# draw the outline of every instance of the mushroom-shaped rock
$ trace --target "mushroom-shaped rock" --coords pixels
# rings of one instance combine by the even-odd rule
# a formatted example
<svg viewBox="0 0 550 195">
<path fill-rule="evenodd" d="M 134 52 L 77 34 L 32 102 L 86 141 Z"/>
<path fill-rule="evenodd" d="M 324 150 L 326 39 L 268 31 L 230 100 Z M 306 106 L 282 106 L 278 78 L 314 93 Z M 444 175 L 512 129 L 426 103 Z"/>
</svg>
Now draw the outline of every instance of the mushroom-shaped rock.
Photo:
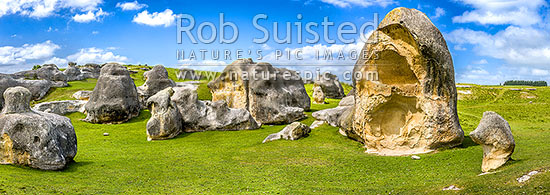
<svg viewBox="0 0 550 195">
<path fill-rule="evenodd" d="M 68 163 L 72 161 L 77 152 L 77 145 L 76 134 L 69 118 L 53 114 L 45 113 L 31 110 L 30 106 L 31 94 L 29 90 L 23 87 L 13 87 L 6 90 L 3 94 L 5 101 L 5 105 L 0 115 L 0 152 L 0 164 L 14 164 L 23 165 L 45 170 L 58 170 L 64 168 Z"/>
<path fill-rule="evenodd" d="M 157 93 L 151 97 L 147 101 L 147 105 L 151 113 L 151 117 L 146 126 L 147 132 L 147 136 L 148 140 L 156 140 L 169 139 L 175 137 L 181 133 L 183 128 L 182 127 L 183 122 L 181 114 L 178 109 L 175 103 L 171 101 L 171 97 L 175 91 L 170 87 Z"/>
<path fill-rule="evenodd" d="M 341 99 L 341 98 L 345 96 L 345 94 L 342 86 L 337 76 L 326 72 L 327 73 L 317 75 L 316 79 L 315 80 L 315 84 L 321 87 L 323 92 L 327 98 Z"/>
<path fill-rule="evenodd" d="M 164 66 L 160 65 L 156 65 L 153 69 L 144 73 L 143 75 L 146 80 L 142 86 L 138 87 L 138 91 L 141 101 L 145 103 L 148 98 L 156 94 L 156 93 L 169 87 L 175 87 L 176 85 L 174 81 L 169 78 L 168 73 Z"/>
<path fill-rule="evenodd" d="M 294 122 L 289 125 L 288 125 L 284 128 L 280 132 L 272 134 L 265 138 L 262 143 L 281 139 L 292 140 L 296 140 L 306 136 L 310 133 L 311 130 L 309 126 L 306 125 L 299 122 Z"/>
<path fill-rule="evenodd" d="M 498 168 L 508 161 L 514 151 L 515 143 L 509 124 L 505 119 L 496 113 L 491 111 L 483 112 L 483 116 L 477 128 L 469 134 L 474 142 L 483 146 L 483 152 L 482 171 L 487 172 Z"/>
<path fill-rule="evenodd" d="M 325 96 L 322 90 L 321 86 L 317 85 L 314 85 L 313 90 L 312 96 L 314 105 L 315 104 L 325 104 Z"/>
<path fill-rule="evenodd" d="M 257 129 L 261 126 L 254 119 L 246 109 L 242 108 L 238 109 L 236 108 L 230 108 L 225 101 L 218 101 L 214 102 L 210 101 L 202 101 L 198 100 L 197 90 L 197 86 L 193 85 L 185 85 L 185 86 L 173 88 L 175 92 L 171 99 L 174 101 L 182 115 L 184 128 L 183 126 L 184 132 L 210 131 L 219 130 L 217 131 L 230 130 L 244 130 Z"/>
<path fill-rule="evenodd" d="M 141 106 L 139 102 L 136 88 L 133 80 L 130 76 L 128 70 L 123 66 L 115 63 L 103 66 L 101 70 L 101 75 L 98 80 L 94 90 L 88 102 L 85 107 L 87 114 L 85 121 L 93 123 L 121 123 L 139 115 Z"/>
<path fill-rule="evenodd" d="M 287 124 L 305 117 L 303 111 L 310 110 L 310 99 L 306 91 L 301 78 L 295 71 L 281 68 L 274 68 L 270 63 L 255 63 L 250 59 L 239 59 L 226 67 L 219 77 L 208 84 L 213 96 L 213 101 L 224 100 L 232 108 L 242 108 L 247 109 L 257 122 L 264 124 Z"/>
<path fill-rule="evenodd" d="M 464 138 L 464 134 L 458 120 L 456 105 L 457 96 L 452 58 L 442 35 L 425 14 L 415 9 L 397 8 L 388 13 L 370 37 L 363 49 L 367 56 L 359 58 L 354 68 L 354 74 L 359 78 L 354 78 L 355 88 L 355 107 L 353 125 L 354 130 L 365 142 L 368 153 L 375 153 L 381 155 L 405 155 L 429 152 L 441 147 L 453 147 L 461 144 Z"/>
</svg>

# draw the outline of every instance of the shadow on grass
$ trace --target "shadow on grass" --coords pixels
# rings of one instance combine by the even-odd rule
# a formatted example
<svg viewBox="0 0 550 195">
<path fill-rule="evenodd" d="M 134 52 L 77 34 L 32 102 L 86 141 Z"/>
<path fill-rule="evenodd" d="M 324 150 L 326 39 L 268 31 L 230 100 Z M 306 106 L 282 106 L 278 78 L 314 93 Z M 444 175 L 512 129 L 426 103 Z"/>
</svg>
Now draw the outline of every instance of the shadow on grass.
<svg viewBox="0 0 550 195">
<path fill-rule="evenodd" d="M 463 141 L 461 145 L 460 144 L 459 148 L 467 148 L 469 147 L 479 145 L 473 141 L 469 135 L 468 135 L 466 136 L 465 136 Z"/>
<path fill-rule="evenodd" d="M 129 124 L 136 123 L 141 123 L 141 122 L 149 120 L 151 118 L 151 114 L 149 110 L 141 110 L 139 115 L 138 116 L 131 119 L 127 122 L 125 122 Z"/>
<path fill-rule="evenodd" d="M 90 161 L 72 161 L 74 162 L 69 163 L 64 170 L 61 171 L 66 172 L 75 172 L 79 170 L 77 169 L 81 168 L 86 167 L 94 163 Z"/>
</svg>

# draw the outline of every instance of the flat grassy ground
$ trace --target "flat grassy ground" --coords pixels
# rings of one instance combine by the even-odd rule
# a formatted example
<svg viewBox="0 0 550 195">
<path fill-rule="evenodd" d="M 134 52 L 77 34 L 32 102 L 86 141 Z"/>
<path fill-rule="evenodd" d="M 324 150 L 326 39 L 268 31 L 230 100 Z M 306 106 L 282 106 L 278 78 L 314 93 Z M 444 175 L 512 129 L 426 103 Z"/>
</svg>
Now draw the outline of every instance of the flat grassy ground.
<svg viewBox="0 0 550 195">
<path fill-rule="evenodd" d="M 472 90 L 473 94 L 459 101 L 458 110 L 462 127 L 467 134 L 476 127 L 484 110 L 496 111 L 509 121 L 517 144 L 513 159 L 495 173 L 479 176 L 483 149 L 467 137 L 461 147 L 420 155 L 421 160 L 413 160 L 409 157 L 385 157 L 365 154 L 361 144 L 340 135 L 336 128 L 325 125 L 312 131 L 310 136 L 296 141 L 281 140 L 262 144 L 262 140 L 269 134 L 280 131 L 284 126 L 264 126 L 258 130 L 195 133 L 179 135 L 176 139 L 146 142 L 146 123 L 150 116 L 149 111 L 143 111 L 140 116 L 127 123 L 116 125 L 91 124 L 80 121 L 85 115 L 78 113 L 68 115 L 74 124 L 78 139 L 78 152 L 75 161 L 62 171 L 42 171 L 18 166 L 6 165 L 0 166 L 0 193 L 66 193 L 70 194 L 113 193 L 231 193 L 333 194 L 398 193 L 404 194 L 447 193 L 489 194 L 550 193 L 550 172 L 540 173 L 524 184 L 518 183 L 515 179 L 533 170 L 550 170 L 550 108 L 550 88 L 539 88 L 535 91 L 528 91 L 537 97 L 525 100 L 520 92 L 507 89 L 491 89 L 480 86 L 463 90 Z M 71 99 L 72 91 L 82 89 L 93 89 L 95 80 L 70 82 L 71 87 L 53 90 L 45 100 Z M 329 104 L 312 106 L 312 111 L 335 107 L 340 100 L 328 100 Z M 208 99 L 208 91 L 204 82 L 201 86 L 201 99 Z M 461 187 L 461 191 L 442 191 L 441 189 L 451 185 Z M 310 124 L 314 118 L 308 117 L 303 123 Z M 143 84 L 137 75 L 136 83 Z M 310 93 L 312 85 L 306 85 Z M 102 136 L 107 131 L 111 136 Z"/>
</svg>

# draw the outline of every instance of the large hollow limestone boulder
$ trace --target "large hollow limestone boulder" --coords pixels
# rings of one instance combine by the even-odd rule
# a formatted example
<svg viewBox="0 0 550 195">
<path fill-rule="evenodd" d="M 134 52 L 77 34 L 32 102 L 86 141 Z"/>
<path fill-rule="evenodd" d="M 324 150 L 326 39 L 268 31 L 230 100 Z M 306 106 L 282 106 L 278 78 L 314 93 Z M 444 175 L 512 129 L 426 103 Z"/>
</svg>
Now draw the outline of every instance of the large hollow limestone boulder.
<svg viewBox="0 0 550 195">
<path fill-rule="evenodd" d="M 224 100 L 232 108 L 242 108 L 247 109 L 257 122 L 264 124 L 287 124 L 301 119 L 305 117 L 303 112 L 310 109 L 310 99 L 304 87 L 301 77 L 294 71 L 281 68 L 274 68 L 270 63 L 255 63 L 250 59 L 239 59 L 226 67 L 219 77 L 208 84 L 213 96 L 213 101 Z"/>
<path fill-rule="evenodd" d="M 5 98 L 5 106 L 0 114 L 0 164 L 14 164 L 23 165 L 45 170 L 58 170 L 63 168 L 70 162 L 72 162 L 77 152 L 77 145 L 76 134 L 69 118 L 53 114 L 45 113 L 31 110 L 30 106 L 31 94 L 29 90 L 23 87 L 15 87 L 6 89 L 3 95 Z"/>
<path fill-rule="evenodd" d="M 169 139 L 175 137 L 181 133 L 183 129 L 183 123 L 182 116 L 178 108 L 175 103 L 170 99 L 174 92 L 173 88 L 169 87 L 157 93 L 151 97 L 147 101 L 147 106 L 151 112 L 151 117 L 146 126 L 148 140 L 158 140 Z"/>
<path fill-rule="evenodd" d="M 345 95 L 344 90 L 337 76 L 326 72 L 325 73 L 317 75 L 316 79 L 315 80 L 315 84 L 321 87 L 323 92 L 327 98 L 340 99 L 344 97 Z"/>
<path fill-rule="evenodd" d="M 174 88 L 174 93 L 171 98 L 177 106 L 183 119 L 183 130 L 187 132 L 214 131 L 237 130 L 247 130 L 258 129 L 260 126 L 247 110 L 243 108 L 230 108 L 224 100 L 215 102 L 209 101 L 204 101 L 198 100 L 197 90 L 197 86 L 191 85 L 186 85 L 184 86 Z"/>
<path fill-rule="evenodd" d="M 153 96 L 158 92 L 163 90 L 169 87 L 175 87 L 176 85 L 174 81 L 169 78 L 168 73 L 164 66 L 160 65 L 156 65 L 153 69 L 144 73 L 143 75 L 146 80 L 142 86 L 138 87 L 138 92 L 141 101 L 145 103 L 149 97 Z"/>
<path fill-rule="evenodd" d="M 510 159 L 515 147 L 515 142 L 508 122 L 502 117 L 496 113 L 491 111 L 483 112 L 483 116 L 477 128 L 469 134 L 474 142 L 483 146 L 483 152 L 482 171 L 485 172 L 496 169 L 503 165 Z"/>
<path fill-rule="evenodd" d="M 103 66 L 101 70 L 101 75 L 98 80 L 93 92 L 88 102 L 85 107 L 87 114 L 85 121 L 93 123 L 120 123 L 125 122 L 134 117 L 139 115 L 141 106 L 138 98 L 138 94 L 133 80 L 130 76 L 128 70 L 123 66 L 115 63 Z"/>
<path fill-rule="evenodd" d="M 383 155 L 404 155 L 429 152 L 441 147 L 453 147 L 462 143 L 464 135 L 458 120 L 456 105 L 457 92 L 455 87 L 453 62 L 445 41 L 441 33 L 431 22 L 426 15 L 416 9 L 396 8 L 385 17 L 363 48 L 368 57 L 359 59 L 354 68 L 354 74 L 362 77 L 354 78 L 355 86 L 355 110 L 353 114 L 353 129 L 364 142 L 368 148 L 367 152 Z"/>
</svg>

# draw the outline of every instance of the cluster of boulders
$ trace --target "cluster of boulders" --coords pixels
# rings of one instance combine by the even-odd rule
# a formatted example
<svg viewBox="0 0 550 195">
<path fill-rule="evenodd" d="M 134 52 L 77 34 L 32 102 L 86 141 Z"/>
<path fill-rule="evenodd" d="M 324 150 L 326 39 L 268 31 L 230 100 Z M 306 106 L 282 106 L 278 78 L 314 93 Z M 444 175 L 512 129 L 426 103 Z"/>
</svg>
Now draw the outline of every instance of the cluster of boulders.
<svg viewBox="0 0 550 195">
<path fill-rule="evenodd" d="M 153 69 L 144 73 L 143 75 L 146 80 L 142 86 L 138 87 L 138 91 L 139 97 L 141 102 L 145 103 L 149 97 L 154 95 L 160 91 L 169 87 L 175 87 L 176 83 L 169 78 L 167 70 L 161 65 L 156 65 Z"/>
<path fill-rule="evenodd" d="M 12 87 L 7 89 L 2 93 L 5 100 L 5 105 L 0 114 L 0 128 L 1 132 L 0 141 L 0 164 L 13 164 L 24 165 L 39 169 L 50 170 L 58 170 L 63 168 L 72 161 L 77 152 L 77 145 L 76 134 L 69 118 L 57 115 L 31 110 L 30 105 L 32 94 L 29 90 L 23 87 Z"/>
<path fill-rule="evenodd" d="M 249 59 L 239 59 L 226 67 L 219 77 L 209 83 L 208 86 L 212 93 L 213 101 L 223 100 L 232 108 L 243 108 L 249 111 L 253 118 L 258 122 L 262 124 L 287 124 L 305 118 L 304 111 L 310 110 L 310 99 L 306 91 L 301 77 L 294 71 L 281 68 L 276 68 L 268 63 L 256 63 Z"/>
</svg>

